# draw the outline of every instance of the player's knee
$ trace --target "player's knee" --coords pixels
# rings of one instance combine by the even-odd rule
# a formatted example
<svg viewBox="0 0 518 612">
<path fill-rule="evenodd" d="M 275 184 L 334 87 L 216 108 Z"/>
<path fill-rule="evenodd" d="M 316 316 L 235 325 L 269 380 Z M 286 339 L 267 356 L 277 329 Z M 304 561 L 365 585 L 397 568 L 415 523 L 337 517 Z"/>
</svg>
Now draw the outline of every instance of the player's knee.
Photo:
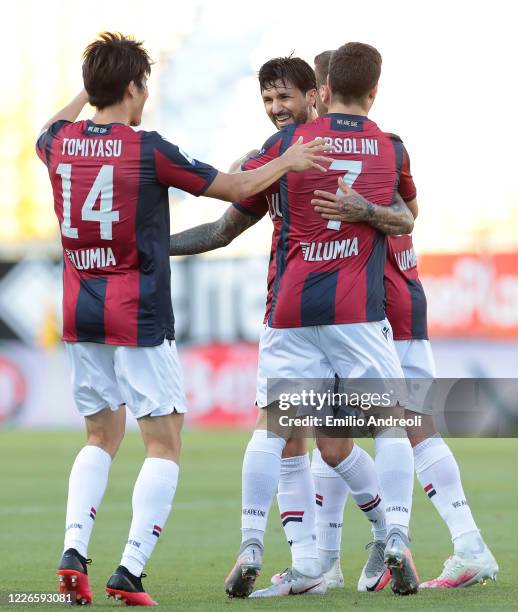
<svg viewBox="0 0 518 612">
<path fill-rule="evenodd" d="M 290 438 L 287 442 L 282 454 L 282 458 L 298 457 L 306 454 L 307 450 L 307 444 L 305 438 Z"/>
<path fill-rule="evenodd" d="M 161 440 L 150 440 L 146 446 L 146 456 L 149 458 L 158 458 L 170 460 L 179 463 L 181 448 L 181 441 L 179 438 L 167 441 Z"/>
<path fill-rule="evenodd" d="M 331 467 L 336 467 L 349 455 L 352 449 L 352 441 L 351 439 L 350 444 L 346 443 L 339 444 L 333 443 L 330 444 L 326 443 L 318 446 L 323 460 L 323 461 Z"/>
<path fill-rule="evenodd" d="M 97 446 L 107 452 L 113 458 L 114 458 L 124 437 L 124 431 L 112 431 L 99 429 L 88 433 L 87 444 Z"/>
<path fill-rule="evenodd" d="M 412 449 L 427 439 L 436 435 L 437 432 L 432 415 L 421 414 L 407 410 L 405 413 L 405 418 L 414 420 L 419 419 L 419 425 L 408 426 L 406 430 Z"/>
</svg>

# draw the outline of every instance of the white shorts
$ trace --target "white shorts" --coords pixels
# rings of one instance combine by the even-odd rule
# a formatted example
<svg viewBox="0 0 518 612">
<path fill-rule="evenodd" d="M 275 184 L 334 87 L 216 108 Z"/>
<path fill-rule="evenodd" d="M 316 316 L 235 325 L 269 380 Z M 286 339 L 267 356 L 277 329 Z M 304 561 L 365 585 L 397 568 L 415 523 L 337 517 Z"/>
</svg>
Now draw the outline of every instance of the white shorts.
<svg viewBox="0 0 518 612">
<path fill-rule="evenodd" d="M 433 381 L 436 377 L 436 369 L 433 354 L 429 340 L 398 340 L 394 342 L 404 375 L 406 379 L 420 379 L 418 383 L 417 381 L 411 382 L 407 381 L 408 403 L 408 409 L 418 413 L 431 415 L 433 412 L 433 403 L 430 396 L 426 399 Z"/>
<path fill-rule="evenodd" d="M 115 346 L 85 342 L 64 342 L 71 366 L 74 399 L 81 416 L 91 416 L 107 407 L 114 411 L 118 409 L 121 404 L 125 404 L 136 418 L 147 416 L 163 416 L 173 412 L 186 413 L 186 408 L 182 372 L 175 343 L 166 339 L 163 344 L 155 347 L 137 347 Z"/>
<path fill-rule="evenodd" d="M 346 324 L 313 326 L 294 328 L 273 328 L 265 326 L 260 337 L 256 403 L 260 408 L 268 404 L 267 395 L 268 379 L 333 379 L 335 375 L 342 379 L 403 379 L 403 374 L 392 339 L 392 331 L 388 319 L 382 321 Z M 403 394 L 400 398 L 400 403 L 404 405 L 406 399 Z"/>
</svg>

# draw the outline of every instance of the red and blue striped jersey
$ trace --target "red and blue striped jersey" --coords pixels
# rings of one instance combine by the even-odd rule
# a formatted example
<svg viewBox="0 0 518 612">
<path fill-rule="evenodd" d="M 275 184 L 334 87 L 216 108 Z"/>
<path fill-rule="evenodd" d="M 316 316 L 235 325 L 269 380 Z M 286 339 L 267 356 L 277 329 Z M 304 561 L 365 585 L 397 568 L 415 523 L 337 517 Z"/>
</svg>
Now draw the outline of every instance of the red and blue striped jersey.
<svg viewBox="0 0 518 612">
<path fill-rule="evenodd" d="M 375 321 L 385 318 L 384 270 L 386 259 L 386 238 L 366 223 L 329 223 L 314 211 L 311 201 L 315 189 L 336 192 L 338 177 L 343 176 L 345 181 L 367 199 L 379 205 L 390 205 L 401 182 L 414 184 L 406 169 L 408 157 L 400 137 L 381 131 L 375 123 L 363 116 L 328 114 L 308 124 L 289 126 L 269 138 L 257 156 L 244 163 L 243 169 L 254 169 L 282 154 L 300 135 L 306 142 L 320 136 L 332 146 L 331 156 L 334 160 L 326 174 L 311 169 L 302 173 L 288 173 L 264 192 L 235 205 L 241 211 L 261 218 L 269 208 L 274 224 L 268 279 L 268 295 L 265 321 L 272 327 L 290 327 Z"/>
<path fill-rule="evenodd" d="M 387 249 L 387 260 L 385 270 L 386 312 L 393 331 L 394 340 L 415 340 L 428 339 L 427 322 L 427 302 L 425 293 L 418 276 L 417 259 L 414 249 L 411 235 L 388 236 Z"/>
<path fill-rule="evenodd" d="M 123 124 L 97 125 L 88 120 L 76 122 L 56 121 L 39 137 L 36 148 L 38 155 L 47 166 L 53 190 L 55 212 L 60 225 L 64 264 L 63 323 L 63 339 L 70 342 L 83 341 L 129 346 L 154 346 L 174 337 L 174 318 L 171 301 L 169 251 L 170 222 L 168 188 L 172 186 L 198 196 L 206 190 L 217 175 L 217 169 L 193 159 L 155 132 L 137 131 Z"/>
</svg>

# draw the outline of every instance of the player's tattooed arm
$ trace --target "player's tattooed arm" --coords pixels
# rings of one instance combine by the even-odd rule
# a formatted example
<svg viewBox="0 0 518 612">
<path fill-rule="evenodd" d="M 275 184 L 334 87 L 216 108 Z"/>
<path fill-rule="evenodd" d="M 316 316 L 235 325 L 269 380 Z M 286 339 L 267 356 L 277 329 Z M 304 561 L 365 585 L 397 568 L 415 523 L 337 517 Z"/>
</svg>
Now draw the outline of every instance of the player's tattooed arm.
<svg viewBox="0 0 518 612">
<path fill-rule="evenodd" d="M 169 252 L 170 256 L 187 255 L 193 255 L 213 250 L 227 246 L 232 240 L 259 221 L 259 218 L 243 213 L 231 205 L 217 221 L 200 225 L 179 233 L 170 236 L 170 243 Z"/>
<path fill-rule="evenodd" d="M 80 93 L 75 96 L 70 102 L 47 121 L 41 129 L 42 132 L 49 128 L 55 121 L 64 120 L 74 122 L 88 101 L 88 95 L 84 88 Z"/>
<path fill-rule="evenodd" d="M 339 195 L 319 190 L 315 191 L 315 197 L 311 202 L 315 210 L 325 219 L 351 223 L 360 222 L 366 222 L 384 234 L 391 235 L 407 234 L 412 232 L 414 224 L 414 217 L 411 211 L 397 193 L 391 206 L 379 206 L 367 200 L 357 192 L 346 185 L 340 178 L 337 184 L 344 195 Z"/>
</svg>

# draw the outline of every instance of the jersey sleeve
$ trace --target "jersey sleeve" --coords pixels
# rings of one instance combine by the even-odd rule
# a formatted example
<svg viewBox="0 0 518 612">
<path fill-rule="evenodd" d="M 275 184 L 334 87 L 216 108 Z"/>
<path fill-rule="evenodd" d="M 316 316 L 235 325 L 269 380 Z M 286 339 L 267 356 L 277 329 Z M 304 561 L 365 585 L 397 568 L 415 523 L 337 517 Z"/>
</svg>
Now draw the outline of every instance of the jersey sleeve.
<svg viewBox="0 0 518 612">
<path fill-rule="evenodd" d="M 410 162 L 408 153 L 404 145 L 402 148 L 402 159 L 398 191 L 403 200 L 407 202 L 413 200 L 416 196 L 416 189 L 410 169 Z"/>
<path fill-rule="evenodd" d="M 280 155 L 282 136 L 281 132 L 277 132 L 265 142 L 257 154 L 246 160 L 241 167 L 243 171 L 256 169 L 271 161 Z M 241 212 L 260 219 L 268 212 L 268 201 L 264 192 L 262 192 L 232 205 Z"/>
<path fill-rule="evenodd" d="M 244 162 L 241 167 L 242 170 L 251 170 L 256 169 L 262 166 L 280 156 L 281 145 L 282 141 L 282 132 L 277 132 L 268 139 L 263 145 L 257 154 L 251 157 Z"/>
<path fill-rule="evenodd" d="M 233 206 L 242 213 L 260 219 L 265 216 L 268 211 L 268 202 L 265 193 L 259 193 L 238 203 L 233 203 Z"/>
<path fill-rule="evenodd" d="M 166 186 L 177 188 L 196 196 L 200 196 L 207 190 L 218 174 L 218 170 L 210 165 L 192 158 L 176 145 L 171 143 L 156 133 L 150 133 L 152 144 L 156 177 L 159 182 Z"/>
<path fill-rule="evenodd" d="M 50 162 L 50 154 L 52 142 L 55 136 L 61 128 L 72 122 L 65 120 L 59 120 L 50 125 L 47 129 L 43 130 L 39 136 L 36 143 L 36 152 L 41 161 L 48 166 Z"/>
</svg>

